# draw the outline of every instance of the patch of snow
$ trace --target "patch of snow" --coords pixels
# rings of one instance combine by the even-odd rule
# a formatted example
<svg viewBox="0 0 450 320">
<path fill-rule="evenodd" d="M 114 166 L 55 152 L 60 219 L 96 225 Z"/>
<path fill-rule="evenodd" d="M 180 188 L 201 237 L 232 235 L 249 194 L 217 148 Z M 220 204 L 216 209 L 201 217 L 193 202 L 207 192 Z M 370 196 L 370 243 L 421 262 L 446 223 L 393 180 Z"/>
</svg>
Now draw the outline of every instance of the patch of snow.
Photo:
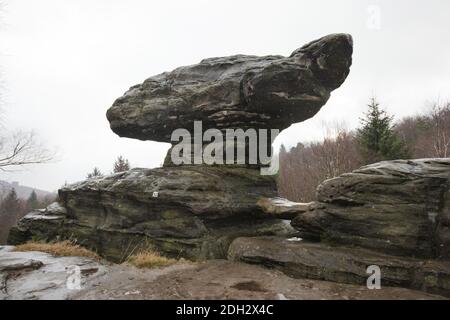
<svg viewBox="0 0 450 320">
<path fill-rule="evenodd" d="M 141 291 L 137 290 L 135 291 L 129 291 L 125 292 L 125 296 L 132 295 L 137 295 L 141 294 Z"/>
<path fill-rule="evenodd" d="M 281 206 L 290 207 L 298 205 L 301 205 L 301 203 L 294 202 L 283 198 L 274 198 L 272 199 L 271 200 L 271 204 L 277 206 Z"/>
<path fill-rule="evenodd" d="M 276 298 L 278 300 L 289 300 L 285 295 L 281 293 L 277 293 Z"/>
</svg>

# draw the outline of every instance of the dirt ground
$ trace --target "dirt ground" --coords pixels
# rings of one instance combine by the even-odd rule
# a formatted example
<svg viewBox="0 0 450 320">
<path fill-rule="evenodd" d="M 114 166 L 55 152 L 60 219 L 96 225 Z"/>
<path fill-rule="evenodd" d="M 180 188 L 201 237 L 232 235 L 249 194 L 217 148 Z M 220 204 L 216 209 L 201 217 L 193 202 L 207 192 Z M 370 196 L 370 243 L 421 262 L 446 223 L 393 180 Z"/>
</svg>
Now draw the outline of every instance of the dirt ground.
<svg viewBox="0 0 450 320">
<path fill-rule="evenodd" d="M 74 299 L 101 300 L 118 299 L 140 300 L 145 299 L 262 299 L 269 300 L 278 299 L 282 300 L 291 299 L 439 299 L 443 297 L 409 289 L 383 287 L 379 290 L 370 290 L 365 287 L 324 281 L 291 278 L 279 271 L 265 268 L 260 266 L 225 260 L 212 260 L 200 263 L 179 263 L 167 267 L 151 269 L 139 269 L 129 265 L 119 265 L 84 257 L 57 257 L 41 252 L 16 252 L 13 247 L 0 247 L 0 300 L 45 299 L 57 300 Z M 75 266 L 79 271 L 80 286 L 72 289 L 68 284 Z"/>
<path fill-rule="evenodd" d="M 112 271 L 97 279 L 93 285 L 73 295 L 70 299 L 283 299 L 408 299 L 442 299 L 442 297 L 408 289 L 385 287 L 378 290 L 370 290 L 365 287 L 330 282 L 291 278 L 278 271 L 268 269 L 258 266 L 222 260 L 215 260 L 197 264 L 182 264 L 154 270 L 142 270 L 127 266 L 115 266 Z"/>
</svg>

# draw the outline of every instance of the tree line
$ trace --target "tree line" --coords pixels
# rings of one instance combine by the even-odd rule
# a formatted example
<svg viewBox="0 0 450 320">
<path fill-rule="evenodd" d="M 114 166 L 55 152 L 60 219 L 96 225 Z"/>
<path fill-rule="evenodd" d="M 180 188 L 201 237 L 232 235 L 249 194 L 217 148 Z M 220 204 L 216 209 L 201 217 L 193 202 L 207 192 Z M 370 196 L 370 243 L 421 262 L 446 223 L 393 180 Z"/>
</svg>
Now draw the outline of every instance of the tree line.
<svg viewBox="0 0 450 320">
<path fill-rule="evenodd" d="M 8 191 L 0 194 L 0 245 L 5 243 L 10 228 L 29 212 L 37 209 L 44 208 L 56 200 L 54 196 L 51 195 L 39 198 L 34 190 L 30 194 L 29 199 L 22 199 L 17 196 L 16 190 L 13 188 Z"/>
<path fill-rule="evenodd" d="M 120 155 L 121 156 L 118 156 L 113 165 L 113 169 L 112 173 L 117 173 L 127 171 L 131 169 L 130 165 L 129 160 Z M 87 179 L 97 178 L 103 176 L 103 174 L 98 167 L 93 167 L 95 168 L 91 172 L 87 174 Z"/>
<path fill-rule="evenodd" d="M 406 117 L 396 122 L 380 105 L 374 97 L 367 106 L 368 110 L 360 120 L 360 126 L 355 130 L 351 131 L 341 127 L 328 128 L 327 136 L 321 142 L 301 143 L 288 151 L 283 145 L 280 150 L 280 169 L 278 177 L 278 189 L 281 196 L 293 201 L 306 202 L 315 200 L 315 192 L 317 187 L 322 181 L 338 176 L 343 173 L 352 171 L 364 165 L 384 160 L 419 158 L 439 158 L 450 157 L 450 103 L 436 103 L 430 107 L 427 113 Z"/>
<path fill-rule="evenodd" d="M 56 200 L 54 196 L 50 197 L 39 198 L 34 190 L 31 193 L 28 199 L 20 199 L 17 195 L 16 190 L 13 188 L 6 192 L 0 193 L 0 245 L 6 243 L 8 233 L 11 227 L 13 226 L 28 213 L 34 210 L 44 208 Z M 129 170 L 130 166 L 129 161 L 120 155 L 115 161 L 113 167 L 113 173 L 116 173 Z M 88 178 L 102 177 L 102 174 L 98 168 L 94 168 L 92 172 L 88 174 Z"/>
</svg>

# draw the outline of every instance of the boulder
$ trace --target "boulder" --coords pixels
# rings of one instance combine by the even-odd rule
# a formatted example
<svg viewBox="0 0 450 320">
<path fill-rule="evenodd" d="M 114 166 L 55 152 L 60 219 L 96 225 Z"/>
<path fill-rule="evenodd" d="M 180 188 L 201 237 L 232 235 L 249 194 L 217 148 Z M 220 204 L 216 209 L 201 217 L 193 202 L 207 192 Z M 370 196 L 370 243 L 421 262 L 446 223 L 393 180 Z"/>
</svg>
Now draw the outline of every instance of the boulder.
<svg viewBox="0 0 450 320">
<path fill-rule="evenodd" d="M 429 258 L 450 259 L 450 159 L 429 159 L 385 161 L 366 166 L 354 171 L 326 181 L 319 186 L 317 192 L 318 203 L 313 211 L 301 212 L 292 220 L 292 226 L 300 232 L 300 236 L 306 239 L 325 242 L 332 245 L 356 246 L 396 255 Z"/>
<path fill-rule="evenodd" d="M 277 56 L 255 56 L 237 55 L 226 57 L 204 59 L 199 64 L 182 67 L 154 76 L 131 88 L 108 109 L 107 116 L 112 130 L 121 137 L 167 142 L 171 142 L 173 130 L 183 128 L 192 134 L 194 130 L 194 121 L 202 121 L 202 131 L 215 128 L 225 133 L 225 129 L 284 129 L 295 123 L 312 118 L 328 100 L 331 92 L 342 84 L 348 75 L 352 60 L 352 37 L 347 34 L 332 34 L 311 42 L 296 50 L 289 57 Z M 267 137 L 270 147 L 273 136 Z"/>
<path fill-rule="evenodd" d="M 450 297 L 450 261 L 420 260 L 412 258 L 387 255 L 364 249 L 341 247 L 333 247 L 320 243 L 310 243 L 302 241 L 288 241 L 292 239 L 276 237 L 253 237 L 251 238 L 238 238 L 231 243 L 229 250 L 229 259 L 254 264 L 263 265 L 267 267 L 277 269 L 294 278 L 305 278 L 355 284 L 365 286 L 369 275 L 367 268 L 374 265 L 379 267 L 381 272 L 381 283 L 382 289 L 386 286 L 403 287 L 426 291 Z"/>
<path fill-rule="evenodd" d="M 245 152 L 244 164 L 260 166 L 268 164 L 259 153 L 260 143 L 268 158 L 272 156 L 271 145 L 277 134 L 272 129 L 282 130 L 294 123 L 303 121 L 313 117 L 328 100 L 331 92 L 342 84 L 349 73 L 352 60 L 353 45 L 351 36 L 346 34 L 332 34 L 312 42 L 294 51 L 289 57 L 277 56 L 253 56 L 237 55 L 226 57 L 204 59 L 199 64 L 183 67 L 154 76 L 131 88 L 121 97 L 117 99 L 107 113 L 107 117 L 114 132 L 123 137 L 174 143 L 180 142 L 172 140 L 172 133 L 177 129 L 185 128 L 190 135 L 183 134 L 183 142 L 193 145 L 190 152 L 183 153 L 184 164 L 200 164 L 193 161 L 193 149 L 202 150 L 205 146 L 193 138 L 195 123 L 199 124 L 200 138 L 207 129 L 216 129 L 222 136 L 221 142 L 214 137 L 212 143 L 222 150 L 223 156 L 214 157 L 214 163 L 222 164 L 228 159 L 227 164 L 241 164 L 236 156 L 229 155 L 232 151 L 236 155 L 240 149 Z M 258 135 L 258 141 L 253 146 L 256 153 L 254 162 L 249 160 L 250 148 L 248 141 L 236 141 L 230 130 L 244 130 L 242 131 L 264 129 L 269 130 L 264 136 Z M 164 162 L 165 166 L 180 165 L 171 159 L 172 150 L 170 150 Z M 178 136 L 173 139 L 182 139 Z"/>
<path fill-rule="evenodd" d="M 100 178 L 91 179 L 62 188 L 59 192 L 60 204 L 52 204 L 46 209 L 30 213 L 10 232 L 9 244 L 18 244 L 33 239 L 51 240 L 68 238 L 73 239 L 114 261 L 122 261 L 137 247 L 151 245 L 166 255 L 178 257 L 183 256 L 190 259 L 223 258 L 232 239 L 244 235 L 285 234 L 293 231 L 289 224 L 278 218 L 269 216 L 260 209 L 257 203 L 260 198 L 276 195 L 276 186 L 272 177 L 261 176 L 257 170 L 250 169 L 200 166 L 150 169 L 136 169 Z"/>
</svg>

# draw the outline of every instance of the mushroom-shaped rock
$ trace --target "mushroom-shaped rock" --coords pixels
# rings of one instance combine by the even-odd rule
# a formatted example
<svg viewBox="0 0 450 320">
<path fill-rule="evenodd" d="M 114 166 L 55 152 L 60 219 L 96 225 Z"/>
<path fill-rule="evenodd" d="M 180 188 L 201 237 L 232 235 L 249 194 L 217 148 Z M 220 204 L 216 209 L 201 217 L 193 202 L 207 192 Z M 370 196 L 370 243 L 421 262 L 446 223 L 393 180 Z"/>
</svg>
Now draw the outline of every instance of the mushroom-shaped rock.
<svg viewBox="0 0 450 320">
<path fill-rule="evenodd" d="M 330 97 L 330 92 L 340 86 L 347 77 L 352 60 L 352 37 L 347 34 L 332 34 L 312 42 L 296 50 L 289 57 L 277 56 L 257 56 L 237 55 L 226 57 L 204 59 L 199 64 L 177 68 L 173 71 L 154 76 L 131 88 L 121 97 L 117 99 L 107 113 L 111 128 L 118 135 L 124 137 L 165 142 L 171 142 L 171 135 L 175 129 L 184 128 L 193 133 L 194 121 L 202 121 L 204 131 L 210 128 L 225 129 L 277 129 L 282 130 L 294 123 L 303 121 L 315 115 Z"/>
</svg>

